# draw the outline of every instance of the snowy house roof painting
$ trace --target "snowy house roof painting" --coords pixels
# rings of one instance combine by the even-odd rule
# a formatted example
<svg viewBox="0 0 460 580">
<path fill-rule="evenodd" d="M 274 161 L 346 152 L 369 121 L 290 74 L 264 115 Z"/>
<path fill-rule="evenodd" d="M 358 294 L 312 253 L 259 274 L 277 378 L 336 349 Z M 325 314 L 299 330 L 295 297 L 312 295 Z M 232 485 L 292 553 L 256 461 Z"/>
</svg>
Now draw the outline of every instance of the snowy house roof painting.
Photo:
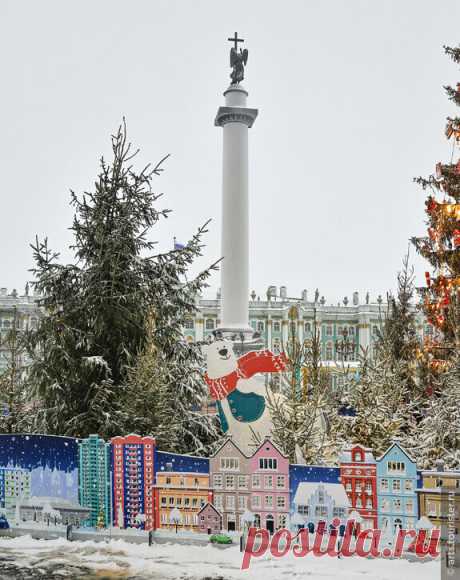
<svg viewBox="0 0 460 580">
<path fill-rule="evenodd" d="M 376 463 L 373 453 L 372 448 L 365 447 L 359 444 L 353 445 L 346 445 L 343 449 L 339 455 L 338 459 L 339 463 L 352 463 L 358 461 L 353 456 L 357 450 L 361 450 L 364 456 L 361 462 L 369 464 Z"/>
<path fill-rule="evenodd" d="M 252 455 L 252 457 L 258 453 L 261 450 L 263 446 L 268 444 L 283 457 L 287 459 L 289 457 L 288 456 L 284 454 L 276 444 L 272 441 L 270 437 L 267 436 L 260 444 L 255 450 Z"/>
<path fill-rule="evenodd" d="M 391 450 L 397 447 L 409 460 L 410 461 L 415 464 L 417 462 L 404 447 L 397 441 L 393 441 L 391 445 L 387 448 L 383 454 L 379 457 L 377 459 L 378 462 L 381 462 L 387 454 L 391 452 Z"/>
<path fill-rule="evenodd" d="M 217 509 L 213 503 L 209 502 L 207 502 L 207 503 L 203 505 L 197 513 L 197 515 L 202 514 L 200 513 L 206 510 L 211 509 L 217 514 L 215 515 L 217 515 L 222 518 L 222 516 L 221 512 Z"/>
<path fill-rule="evenodd" d="M 249 456 L 244 453 L 234 441 L 231 436 L 227 436 L 223 442 L 211 456 L 211 458 L 213 458 L 217 456 L 223 449 L 225 447 L 229 445 L 232 445 L 235 449 L 240 454 L 247 459 L 249 459 L 252 455 Z"/>
<path fill-rule="evenodd" d="M 317 490 L 322 490 L 334 500 L 336 506 L 351 507 L 350 501 L 343 485 L 342 484 L 307 482 L 301 482 L 298 486 L 294 499 L 294 503 L 297 505 L 306 505 L 310 503 L 312 497 L 313 497 Z"/>
</svg>

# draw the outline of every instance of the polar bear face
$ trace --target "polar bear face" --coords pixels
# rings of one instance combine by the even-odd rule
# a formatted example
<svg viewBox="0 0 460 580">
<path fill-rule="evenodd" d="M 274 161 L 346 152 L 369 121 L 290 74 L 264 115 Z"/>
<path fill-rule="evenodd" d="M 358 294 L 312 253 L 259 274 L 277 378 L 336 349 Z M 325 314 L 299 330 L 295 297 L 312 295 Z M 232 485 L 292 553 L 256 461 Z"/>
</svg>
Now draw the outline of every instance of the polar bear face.
<svg viewBox="0 0 460 580">
<path fill-rule="evenodd" d="M 217 340 L 207 345 L 202 346 L 207 359 L 207 374 L 210 379 L 216 379 L 227 375 L 236 370 L 238 366 L 236 355 L 234 354 L 232 342 L 225 340 Z"/>
</svg>

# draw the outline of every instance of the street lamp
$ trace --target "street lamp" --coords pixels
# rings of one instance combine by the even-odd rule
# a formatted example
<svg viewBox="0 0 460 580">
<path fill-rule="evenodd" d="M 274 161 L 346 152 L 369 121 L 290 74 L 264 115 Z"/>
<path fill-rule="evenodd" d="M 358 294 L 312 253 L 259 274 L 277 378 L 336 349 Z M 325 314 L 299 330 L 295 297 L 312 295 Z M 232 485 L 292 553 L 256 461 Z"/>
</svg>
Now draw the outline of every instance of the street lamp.
<svg viewBox="0 0 460 580">
<path fill-rule="evenodd" d="M 175 530 L 177 535 L 178 528 L 179 523 L 180 524 L 182 520 L 182 516 L 180 511 L 176 506 L 171 512 L 169 518 L 171 524 L 175 525 Z"/>
<path fill-rule="evenodd" d="M 348 339 L 348 331 L 346 327 L 342 333 L 342 338 L 335 341 L 335 345 L 336 353 L 338 353 L 342 361 L 352 360 L 355 352 L 355 345 L 354 338 Z"/>
<path fill-rule="evenodd" d="M 251 526 L 254 522 L 255 516 L 250 510 L 246 509 L 242 515 L 241 514 L 240 522 L 243 527 L 243 532 L 240 538 L 240 551 L 243 552 L 243 546 L 245 545 L 248 531 Z"/>
</svg>

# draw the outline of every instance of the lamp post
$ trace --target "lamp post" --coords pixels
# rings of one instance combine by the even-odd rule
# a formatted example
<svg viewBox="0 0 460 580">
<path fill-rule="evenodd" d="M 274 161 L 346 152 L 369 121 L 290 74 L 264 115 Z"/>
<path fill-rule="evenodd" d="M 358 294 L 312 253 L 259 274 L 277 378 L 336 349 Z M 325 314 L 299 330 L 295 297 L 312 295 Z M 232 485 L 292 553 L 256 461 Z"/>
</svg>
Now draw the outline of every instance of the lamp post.
<svg viewBox="0 0 460 580">
<path fill-rule="evenodd" d="M 250 510 L 246 509 L 240 518 L 240 522 L 243 526 L 243 532 L 240 538 L 240 552 L 242 552 L 246 543 L 247 535 L 249 529 L 254 522 L 255 516 Z"/>
<path fill-rule="evenodd" d="M 178 525 L 181 523 L 182 517 L 180 510 L 176 507 L 171 511 L 169 518 L 171 524 L 175 525 L 175 530 L 177 535 L 178 529 Z"/>
<path fill-rule="evenodd" d="M 340 357 L 341 361 L 353 360 L 353 356 L 355 352 L 355 343 L 354 338 L 348 339 L 348 331 L 345 327 L 342 334 L 342 338 L 335 341 L 335 348 Z"/>
</svg>

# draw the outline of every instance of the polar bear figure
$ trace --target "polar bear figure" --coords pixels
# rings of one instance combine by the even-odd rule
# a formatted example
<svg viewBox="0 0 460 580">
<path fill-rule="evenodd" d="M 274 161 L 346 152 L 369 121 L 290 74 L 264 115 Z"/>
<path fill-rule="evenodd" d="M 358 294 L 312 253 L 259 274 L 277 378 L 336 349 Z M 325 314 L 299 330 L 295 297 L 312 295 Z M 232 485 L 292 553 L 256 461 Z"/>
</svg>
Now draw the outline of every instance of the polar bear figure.
<svg viewBox="0 0 460 580">
<path fill-rule="evenodd" d="M 232 436 L 233 440 L 243 452 L 247 452 L 265 438 L 271 434 L 272 422 L 267 402 L 265 382 L 262 373 L 270 373 L 284 371 L 287 363 L 284 355 L 275 355 L 267 350 L 249 352 L 238 359 L 234 352 L 232 342 L 227 340 L 217 340 L 203 347 L 207 362 L 207 370 L 205 378 L 209 388 L 211 397 L 216 400 L 222 428 L 225 433 Z"/>
</svg>

